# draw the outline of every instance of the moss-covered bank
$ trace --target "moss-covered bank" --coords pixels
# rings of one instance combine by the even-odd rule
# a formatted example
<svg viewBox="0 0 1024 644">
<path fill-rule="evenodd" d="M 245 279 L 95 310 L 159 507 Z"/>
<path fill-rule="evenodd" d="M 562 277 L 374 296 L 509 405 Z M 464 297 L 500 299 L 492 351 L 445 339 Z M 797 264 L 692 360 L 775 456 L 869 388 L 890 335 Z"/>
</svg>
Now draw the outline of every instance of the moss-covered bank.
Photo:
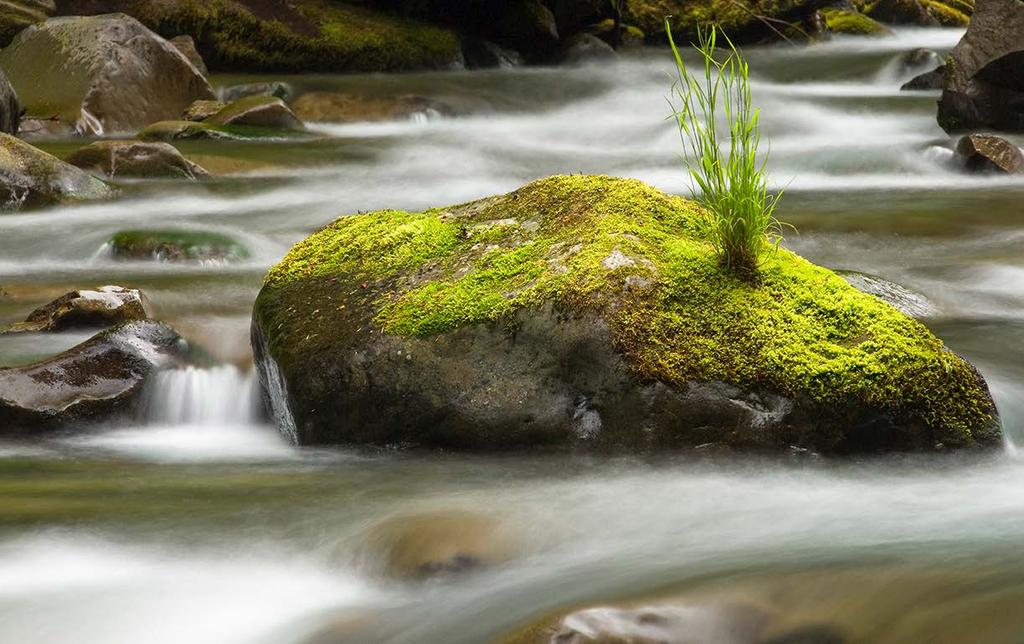
<svg viewBox="0 0 1024 644">
<path fill-rule="evenodd" d="M 354 3 L 334 2 L 330 0 L 259 1 L 243 0 L 179 0 L 172 2 L 157 0 L 60 0 L 58 10 L 63 13 L 80 14 L 122 11 L 135 17 L 162 36 L 169 38 L 182 34 L 191 34 L 209 69 L 290 72 L 336 72 L 391 71 L 444 67 L 461 58 L 459 38 L 449 30 L 363 8 Z"/>
<path fill-rule="evenodd" d="M 295 246 L 269 273 L 254 312 L 254 333 L 283 376 L 297 422 L 316 425 L 321 403 L 346 383 L 304 382 L 306 372 L 381 343 L 411 356 L 441 345 L 468 329 L 500 329 L 513 335 L 551 306 L 561 321 L 594 315 L 609 332 L 609 342 L 632 383 L 660 383 L 682 393 L 697 383 L 726 383 L 747 392 L 770 392 L 796 402 L 797 411 L 823 417 L 790 422 L 803 427 L 794 434 L 782 433 L 769 440 L 797 440 L 825 450 L 991 444 L 998 437 L 992 402 L 983 380 L 967 362 L 948 350 L 923 325 L 873 297 L 857 291 L 838 276 L 781 248 L 765 258 L 759 285 L 742 282 L 722 271 L 709 244 L 707 215 L 692 202 L 660 192 L 637 181 L 595 176 L 558 176 L 538 181 L 510 194 L 460 206 L 417 213 L 385 211 L 342 218 Z M 302 407 L 308 396 L 319 397 L 312 416 Z M 887 430 L 878 430 L 879 417 L 886 417 Z M 460 351 L 454 340 L 447 351 Z"/>
</svg>

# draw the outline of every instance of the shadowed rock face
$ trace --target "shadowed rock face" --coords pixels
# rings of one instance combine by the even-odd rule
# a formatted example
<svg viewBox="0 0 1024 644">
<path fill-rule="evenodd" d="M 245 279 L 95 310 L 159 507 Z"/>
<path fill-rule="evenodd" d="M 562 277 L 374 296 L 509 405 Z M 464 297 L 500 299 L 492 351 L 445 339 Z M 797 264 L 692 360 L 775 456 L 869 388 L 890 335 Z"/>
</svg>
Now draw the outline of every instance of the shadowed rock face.
<svg viewBox="0 0 1024 644">
<path fill-rule="evenodd" d="M 1024 3 L 1019 0 L 979 0 L 966 33 L 948 58 L 944 90 L 939 105 L 938 122 L 947 132 L 960 131 L 983 127 L 989 127 L 1005 131 L 1024 131 Z"/>
<path fill-rule="evenodd" d="M 5 74 L 0 69 L 0 132 L 11 134 L 17 134 L 19 129 L 20 117 L 21 108 L 15 91 L 8 80 Z"/>
<path fill-rule="evenodd" d="M 129 322 L 100 333 L 83 343 L 50 359 L 29 366 L 0 369 L 0 433 L 8 434 L 31 433 L 107 421 L 133 415 L 138 407 L 147 378 L 158 369 L 171 366 L 186 359 L 189 346 L 173 329 L 159 322 L 144 320 Z"/>
<path fill-rule="evenodd" d="M 149 317 L 145 300 L 140 290 L 114 286 L 102 286 L 92 290 L 78 290 L 70 292 L 32 312 L 25 321 L 14 325 L 3 332 L 52 332 L 78 328 L 101 328 L 132 320 L 142 320 Z"/>
<path fill-rule="evenodd" d="M 29 116 L 57 117 L 83 134 L 102 134 L 137 130 L 153 122 L 178 117 L 194 100 L 214 98 L 212 89 L 201 73 L 178 49 L 133 18 L 123 14 L 110 14 L 101 16 L 52 18 L 24 30 L 0 54 L 0 62 Z"/>
</svg>

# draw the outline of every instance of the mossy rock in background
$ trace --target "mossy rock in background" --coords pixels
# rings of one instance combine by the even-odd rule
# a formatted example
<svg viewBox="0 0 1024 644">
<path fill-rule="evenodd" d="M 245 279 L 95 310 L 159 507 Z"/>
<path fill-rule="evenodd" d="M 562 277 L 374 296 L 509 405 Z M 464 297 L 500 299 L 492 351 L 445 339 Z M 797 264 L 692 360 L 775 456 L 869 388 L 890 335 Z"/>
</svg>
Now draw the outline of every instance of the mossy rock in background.
<svg viewBox="0 0 1024 644">
<path fill-rule="evenodd" d="M 161 121 L 152 124 L 140 131 L 136 136 L 140 141 L 161 141 L 165 142 L 185 140 L 234 140 L 238 141 L 268 139 L 293 139 L 311 136 L 303 130 L 288 130 L 284 129 L 241 125 L 217 125 L 203 121 Z"/>
<path fill-rule="evenodd" d="M 241 126 L 300 131 L 305 129 L 303 125 L 282 99 L 274 96 L 249 96 L 228 104 L 202 122 L 216 127 L 232 126 Z"/>
<path fill-rule="evenodd" d="M 461 59 L 459 39 L 453 32 L 413 20 L 381 13 L 348 3 L 325 0 L 178 0 L 174 2 L 159 0 L 58 0 L 58 10 L 63 13 L 88 14 L 122 11 L 134 16 L 155 31 L 168 38 L 183 34 L 191 35 L 209 69 L 287 72 L 335 72 L 390 71 L 441 68 L 457 63 Z"/>
<path fill-rule="evenodd" d="M 0 4 L 0 47 L 6 47 L 20 31 L 33 24 L 41 22 L 54 13 L 55 7 L 53 0 L 3 0 Z"/>
<path fill-rule="evenodd" d="M 838 34 L 882 36 L 893 33 L 880 23 L 858 12 L 835 9 L 826 9 L 821 12 L 827 28 L 830 32 Z"/>
<path fill-rule="evenodd" d="M 241 244 L 229 236 L 218 233 L 202 231 L 156 230 L 130 230 L 116 233 L 109 241 L 111 253 L 117 259 L 170 261 L 230 261 L 249 258 L 249 251 Z"/>
<path fill-rule="evenodd" d="M 1000 444 L 993 402 L 981 375 L 915 320 L 783 248 L 766 255 L 757 284 L 734 277 L 722 268 L 709 240 L 710 216 L 695 203 L 665 194 L 634 180 L 589 176 L 559 176 L 538 181 L 507 195 L 420 213 L 385 211 L 342 218 L 297 245 L 268 274 L 253 311 L 253 347 L 277 422 L 301 443 L 413 444 L 473 449 L 567 446 L 640 450 L 689 447 L 707 443 L 771 451 L 796 446 L 833 453 Z"/>
<path fill-rule="evenodd" d="M 777 40 L 783 37 L 814 36 L 804 29 L 810 24 L 816 11 L 829 3 L 822 0 L 631 0 L 625 4 L 625 22 L 635 25 L 645 33 L 650 40 L 660 42 L 665 40 L 665 19 L 669 16 L 674 36 L 679 39 L 695 36 L 698 28 L 717 23 L 735 42 L 749 42 L 763 40 Z"/>
</svg>

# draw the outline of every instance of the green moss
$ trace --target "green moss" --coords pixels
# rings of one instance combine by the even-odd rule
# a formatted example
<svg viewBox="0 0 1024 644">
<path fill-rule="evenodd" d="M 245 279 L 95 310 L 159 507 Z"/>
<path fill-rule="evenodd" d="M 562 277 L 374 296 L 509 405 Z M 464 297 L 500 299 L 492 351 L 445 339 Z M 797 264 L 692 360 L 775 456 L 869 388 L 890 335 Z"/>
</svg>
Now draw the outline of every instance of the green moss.
<svg viewBox="0 0 1024 644">
<path fill-rule="evenodd" d="M 46 13 L 39 8 L 14 0 L 2 0 L 0 4 L 0 47 L 6 47 L 17 34 L 26 27 L 46 19 Z"/>
<path fill-rule="evenodd" d="M 508 319 L 516 311 L 550 302 L 562 310 L 596 310 L 612 329 L 617 348 L 638 377 L 684 386 L 691 381 L 722 381 L 743 386 L 757 386 L 828 405 L 854 400 L 888 410 L 898 417 L 947 432 L 941 438 L 949 444 L 969 444 L 972 430 L 991 424 L 988 394 L 978 375 L 920 323 L 875 298 L 857 291 L 840 277 L 781 248 L 765 257 L 758 285 L 740 281 L 722 271 L 708 237 L 708 215 L 692 202 L 664 194 L 637 181 L 593 176 L 560 176 L 541 180 L 508 195 L 460 206 L 417 213 L 387 211 L 344 217 L 297 245 L 269 272 L 255 312 L 276 335 L 268 338 L 276 358 L 296 365 L 332 347 L 332 334 L 351 332 L 348 326 L 370 324 L 388 334 L 428 337 L 470 324 Z M 307 311 L 283 294 L 301 292 L 303 298 L 328 308 Z M 372 320 L 357 317 L 358 309 L 372 310 Z"/>
<path fill-rule="evenodd" d="M 953 3 L 939 2 L 932 0 L 921 0 L 929 14 L 935 18 L 942 25 L 948 27 L 966 27 L 970 20 L 970 13 L 965 13 L 962 9 L 949 6 Z"/>
<path fill-rule="evenodd" d="M 678 37 L 686 36 L 693 37 L 699 27 L 717 24 L 735 40 L 757 39 L 764 37 L 779 37 L 778 31 L 784 33 L 790 30 L 785 23 L 798 20 L 805 8 L 814 4 L 812 0 L 631 0 L 625 4 L 624 20 L 628 23 L 637 25 L 649 38 L 659 41 L 665 40 L 665 18 L 669 17 L 674 34 Z"/>
<path fill-rule="evenodd" d="M 249 258 L 249 250 L 230 237 L 223 234 L 201 231 L 159 230 L 129 230 L 116 233 L 110 240 L 111 253 L 116 257 L 123 259 L 159 259 L 173 261 L 234 260 Z"/>
<path fill-rule="evenodd" d="M 858 12 L 833 9 L 823 9 L 821 13 L 830 32 L 839 34 L 862 35 L 884 35 L 890 33 L 889 29 L 873 19 Z"/>
<path fill-rule="evenodd" d="M 130 13 L 166 38 L 189 33 L 195 40 L 199 50 L 210 69 L 287 72 L 332 72 L 387 71 L 444 67 L 459 59 L 460 45 L 458 38 L 450 31 L 354 6 L 325 0 L 300 0 L 283 6 L 281 20 L 270 20 L 258 17 L 239 4 L 228 0 L 184 0 L 173 3 L 145 0 L 132 5 Z"/>
</svg>

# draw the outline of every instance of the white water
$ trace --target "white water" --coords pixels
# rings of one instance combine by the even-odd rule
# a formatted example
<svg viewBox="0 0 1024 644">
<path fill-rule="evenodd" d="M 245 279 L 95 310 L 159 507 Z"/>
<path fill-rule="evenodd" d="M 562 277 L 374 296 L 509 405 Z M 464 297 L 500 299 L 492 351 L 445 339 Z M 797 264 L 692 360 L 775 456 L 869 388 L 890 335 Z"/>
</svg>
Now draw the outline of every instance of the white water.
<svg viewBox="0 0 1024 644">
<path fill-rule="evenodd" d="M 256 375 L 252 370 L 242 371 L 231 364 L 207 368 L 191 367 L 161 371 L 149 382 L 143 424 L 125 428 L 115 428 L 97 433 L 65 438 L 61 442 L 81 449 L 112 453 L 135 458 L 165 462 L 210 461 L 273 461 L 298 457 L 289 442 L 273 427 L 268 424 L 262 408 Z"/>
</svg>

